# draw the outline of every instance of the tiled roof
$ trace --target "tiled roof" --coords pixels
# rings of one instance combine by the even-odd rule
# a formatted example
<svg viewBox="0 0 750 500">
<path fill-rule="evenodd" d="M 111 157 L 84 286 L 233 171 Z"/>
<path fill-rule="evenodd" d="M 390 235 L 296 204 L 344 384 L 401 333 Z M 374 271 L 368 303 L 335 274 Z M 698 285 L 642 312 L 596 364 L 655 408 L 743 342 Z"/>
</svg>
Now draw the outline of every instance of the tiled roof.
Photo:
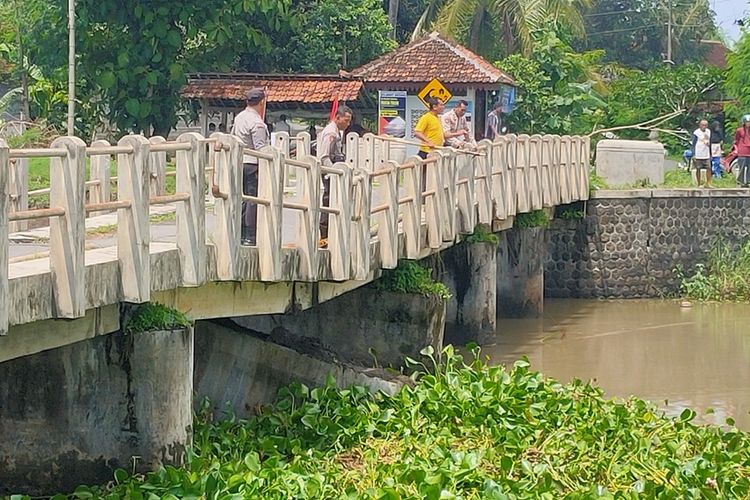
<svg viewBox="0 0 750 500">
<path fill-rule="evenodd" d="M 425 38 L 414 41 L 352 71 L 351 76 L 362 78 L 366 83 L 383 82 L 430 82 L 434 77 L 447 84 L 489 84 L 502 83 L 514 85 L 513 78 L 466 48 L 444 37 L 435 31 Z"/>
<path fill-rule="evenodd" d="M 182 88 L 181 93 L 184 98 L 218 100 L 244 100 L 246 91 L 254 87 L 266 88 L 269 103 L 295 102 L 309 104 L 328 103 L 335 99 L 346 101 L 356 100 L 363 85 L 362 81 L 334 75 L 271 75 L 249 74 L 197 74 L 190 77 L 187 85 Z"/>
<path fill-rule="evenodd" d="M 709 65 L 716 67 L 720 69 L 725 69 L 727 66 L 727 54 L 729 53 L 729 49 L 720 41 L 701 40 L 700 43 L 708 47 L 708 50 L 704 58 L 704 62 Z"/>
</svg>

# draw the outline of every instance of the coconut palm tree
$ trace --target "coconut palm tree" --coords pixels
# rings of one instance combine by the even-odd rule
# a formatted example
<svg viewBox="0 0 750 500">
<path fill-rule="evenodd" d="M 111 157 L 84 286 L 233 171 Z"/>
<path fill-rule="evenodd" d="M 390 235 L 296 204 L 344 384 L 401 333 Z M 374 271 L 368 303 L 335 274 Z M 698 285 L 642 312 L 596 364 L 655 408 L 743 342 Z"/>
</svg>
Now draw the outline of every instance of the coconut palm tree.
<svg viewBox="0 0 750 500">
<path fill-rule="evenodd" d="M 482 54 L 494 56 L 516 52 L 529 53 L 533 45 L 532 31 L 553 23 L 559 23 L 575 34 L 583 36 L 584 26 L 581 10 L 591 6 L 592 0 L 430 0 L 414 31 L 413 37 L 417 38 L 429 28 L 450 36 L 467 45 L 470 49 Z"/>
</svg>

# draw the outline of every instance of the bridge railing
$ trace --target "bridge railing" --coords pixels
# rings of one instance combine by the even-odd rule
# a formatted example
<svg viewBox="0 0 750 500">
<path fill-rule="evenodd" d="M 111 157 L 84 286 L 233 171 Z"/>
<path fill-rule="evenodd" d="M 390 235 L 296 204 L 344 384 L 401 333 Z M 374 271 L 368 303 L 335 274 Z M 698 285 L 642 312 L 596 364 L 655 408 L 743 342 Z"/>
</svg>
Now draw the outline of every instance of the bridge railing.
<svg viewBox="0 0 750 500">
<path fill-rule="evenodd" d="M 176 208 L 176 246 L 180 259 L 180 286 L 200 286 L 209 279 L 207 238 L 214 248 L 215 268 L 214 280 L 301 281 L 367 279 L 375 267 L 394 268 L 399 258 L 417 258 L 451 244 L 462 234 L 470 234 L 477 224 L 588 197 L 589 142 L 585 137 L 505 136 L 495 142 L 481 141 L 473 154 L 443 148 L 426 158 L 408 157 L 388 139 L 372 135 L 346 137 L 346 160 L 325 168 L 311 153 L 311 140 L 306 133 L 292 139 L 280 133 L 275 144 L 258 151 L 246 150 L 235 136 L 216 132 L 209 139 L 190 132 L 172 142 L 135 135 L 123 137 L 115 146 L 99 140 L 89 147 L 76 137 L 60 137 L 49 148 L 12 150 L 0 139 L 0 334 L 8 331 L 10 304 L 20 298 L 9 298 L 8 224 L 48 217 L 50 221 L 49 266 L 55 318 L 83 317 L 87 308 L 103 305 L 85 297 L 87 260 L 85 223 L 86 215 L 117 211 L 116 242 L 121 301 L 146 302 L 158 284 L 152 283 L 150 254 L 164 247 L 153 248 L 150 239 L 150 207 L 173 203 Z M 11 211 L 11 161 L 34 157 L 50 157 L 50 208 Z M 254 203 L 258 206 L 256 268 L 248 269 L 249 250 L 240 247 L 242 202 Z M 242 192 L 243 154 L 255 156 L 259 170 L 259 191 L 253 197 Z M 175 156 L 176 188 L 173 194 L 165 194 L 167 154 Z M 328 247 L 318 247 L 320 213 L 329 215 Z M 325 207 L 321 200 L 321 177 L 326 175 L 330 183 L 330 202 Z M 206 227 L 206 192 L 214 199 L 213 221 L 209 232 Z M 284 243 L 284 224 L 295 224 L 291 242 Z M 91 179 L 85 180 L 86 158 L 90 161 Z M 118 174 L 111 177 L 110 164 L 115 158 Z M 109 186 L 115 180 L 117 189 L 114 201 Z M 290 157 L 291 141 L 296 142 L 295 158 Z"/>
</svg>

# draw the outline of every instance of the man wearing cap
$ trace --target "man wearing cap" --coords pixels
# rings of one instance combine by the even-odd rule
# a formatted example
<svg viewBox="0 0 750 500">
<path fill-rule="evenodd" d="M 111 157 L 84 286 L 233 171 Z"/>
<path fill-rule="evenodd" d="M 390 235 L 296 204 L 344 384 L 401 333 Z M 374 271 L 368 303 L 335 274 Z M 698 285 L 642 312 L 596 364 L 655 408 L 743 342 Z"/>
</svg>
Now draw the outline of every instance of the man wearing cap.
<svg viewBox="0 0 750 500">
<path fill-rule="evenodd" d="M 246 149 L 258 150 L 269 144 L 269 131 L 261 115 L 266 97 L 265 92 L 262 88 L 253 88 L 246 93 L 246 108 L 235 117 L 231 135 L 238 137 Z M 242 201 L 242 227 L 241 244 L 247 246 L 256 246 L 257 206 L 254 202 Z M 258 158 L 246 153 L 243 156 L 243 193 L 248 196 L 258 196 Z"/>
</svg>

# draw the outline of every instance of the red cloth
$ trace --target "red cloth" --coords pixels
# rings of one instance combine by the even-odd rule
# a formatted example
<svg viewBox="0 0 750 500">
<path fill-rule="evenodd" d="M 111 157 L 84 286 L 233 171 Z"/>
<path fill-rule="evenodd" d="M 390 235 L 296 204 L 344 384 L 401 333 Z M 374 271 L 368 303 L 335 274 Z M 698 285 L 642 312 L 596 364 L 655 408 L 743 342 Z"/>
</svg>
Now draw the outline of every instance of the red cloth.
<svg viewBox="0 0 750 500">
<path fill-rule="evenodd" d="M 741 127 L 736 130 L 735 137 L 735 143 L 737 151 L 738 156 L 746 157 L 750 157 L 750 131 L 748 131 L 743 127 Z"/>
<path fill-rule="evenodd" d="M 336 97 L 332 102 L 332 106 L 330 116 L 330 121 L 333 121 L 337 112 L 339 104 L 339 101 Z"/>
</svg>

